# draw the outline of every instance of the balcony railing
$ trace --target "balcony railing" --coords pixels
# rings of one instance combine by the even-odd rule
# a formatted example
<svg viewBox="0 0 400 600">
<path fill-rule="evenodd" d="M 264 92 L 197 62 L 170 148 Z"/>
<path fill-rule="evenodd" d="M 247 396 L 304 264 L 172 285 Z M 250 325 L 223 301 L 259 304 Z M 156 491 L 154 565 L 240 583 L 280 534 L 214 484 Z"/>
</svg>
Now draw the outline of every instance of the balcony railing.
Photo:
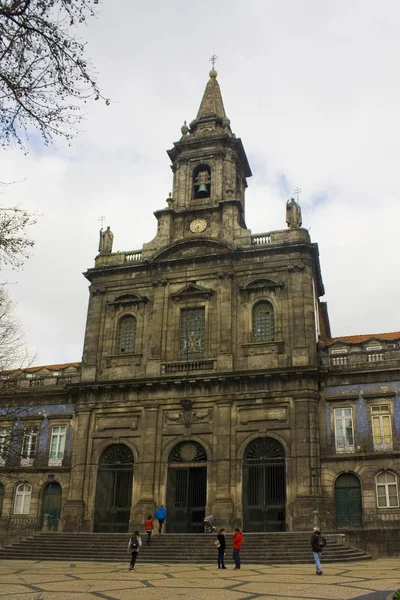
<svg viewBox="0 0 400 600">
<path fill-rule="evenodd" d="M 49 452 L 48 466 L 62 466 L 63 461 L 64 457 L 64 452 Z"/>
<path fill-rule="evenodd" d="M 142 252 L 141 250 L 138 250 L 126 253 L 125 254 L 125 262 L 134 262 L 141 261 L 142 259 Z"/>
<path fill-rule="evenodd" d="M 335 356 L 322 354 L 320 358 L 322 365 L 328 367 L 344 369 L 365 368 L 370 368 L 373 366 L 380 367 L 378 366 L 387 367 L 393 365 L 397 365 L 400 359 L 400 350 L 388 350 L 384 351 L 371 353 L 372 352 L 352 352 L 345 355 Z"/>
<path fill-rule="evenodd" d="M 185 362 L 179 361 L 180 362 L 167 363 L 162 365 L 162 371 L 164 374 L 175 373 L 184 373 L 188 371 L 194 372 L 195 371 L 207 371 L 215 369 L 215 362 L 214 358 L 209 360 L 198 360 Z"/>
<path fill-rule="evenodd" d="M 271 241 L 271 234 L 269 233 L 262 233 L 260 234 L 256 234 L 251 236 L 251 245 L 262 245 L 269 244 Z"/>
</svg>

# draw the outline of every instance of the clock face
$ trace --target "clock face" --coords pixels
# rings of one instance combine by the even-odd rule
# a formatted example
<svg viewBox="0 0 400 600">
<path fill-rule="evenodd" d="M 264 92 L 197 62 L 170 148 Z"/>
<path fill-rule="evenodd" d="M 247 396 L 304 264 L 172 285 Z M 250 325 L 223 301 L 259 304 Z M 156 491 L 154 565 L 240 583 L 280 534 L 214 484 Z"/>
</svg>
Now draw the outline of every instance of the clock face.
<svg viewBox="0 0 400 600">
<path fill-rule="evenodd" d="M 190 230 L 194 233 L 199 233 L 203 232 L 206 228 L 207 227 L 207 223 L 205 219 L 199 218 L 195 218 L 190 224 Z"/>
</svg>

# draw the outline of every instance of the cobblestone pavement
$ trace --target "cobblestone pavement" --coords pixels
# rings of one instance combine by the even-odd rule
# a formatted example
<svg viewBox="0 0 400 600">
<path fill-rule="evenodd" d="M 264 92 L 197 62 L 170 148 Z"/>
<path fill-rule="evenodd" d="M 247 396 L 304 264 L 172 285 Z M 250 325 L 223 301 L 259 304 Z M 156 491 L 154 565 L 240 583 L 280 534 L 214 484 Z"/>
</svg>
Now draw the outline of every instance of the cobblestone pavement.
<svg viewBox="0 0 400 600">
<path fill-rule="evenodd" d="M 139 555 L 136 572 L 129 572 L 127 564 L 113 563 L 27 561 L 0 561 L 0 600 L 92 600 L 100 598 L 106 600 L 131 600 L 135 597 L 145 600 L 249 600 L 263 598 L 275 600 L 391 600 L 394 590 L 400 588 L 400 561 L 396 559 L 381 559 L 371 562 L 325 565 L 323 577 L 316 576 L 313 565 L 277 566 L 243 565 L 241 571 L 234 571 L 231 566 L 226 570 L 219 570 L 212 565 L 188 564 L 172 565 L 141 563 Z"/>
</svg>

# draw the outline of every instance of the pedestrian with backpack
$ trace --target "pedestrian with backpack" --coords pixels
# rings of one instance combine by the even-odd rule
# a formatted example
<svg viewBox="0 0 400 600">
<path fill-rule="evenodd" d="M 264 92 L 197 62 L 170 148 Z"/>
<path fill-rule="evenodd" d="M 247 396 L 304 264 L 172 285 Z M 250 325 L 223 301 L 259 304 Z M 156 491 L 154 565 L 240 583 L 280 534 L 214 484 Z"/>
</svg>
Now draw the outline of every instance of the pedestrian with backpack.
<svg viewBox="0 0 400 600">
<path fill-rule="evenodd" d="M 314 527 L 313 532 L 311 536 L 311 545 L 314 559 L 316 567 L 316 575 L 321 576 L 323 573 L 320 560 L 320 556 L 323 549 L 326 545 L 326 540 L 321 534 L 319 527 Z"/>
<path fill-rule="evenodd" d="M 135 565 L 140 548 L 142 546 L 142 542 L 139 531 L 135 530 L 133 535 L 130 539 L 128 545 L 128 553 L 131 553 L 131 559 L 129 569 L 129 571 L 135 570 Z"/>
</svg>

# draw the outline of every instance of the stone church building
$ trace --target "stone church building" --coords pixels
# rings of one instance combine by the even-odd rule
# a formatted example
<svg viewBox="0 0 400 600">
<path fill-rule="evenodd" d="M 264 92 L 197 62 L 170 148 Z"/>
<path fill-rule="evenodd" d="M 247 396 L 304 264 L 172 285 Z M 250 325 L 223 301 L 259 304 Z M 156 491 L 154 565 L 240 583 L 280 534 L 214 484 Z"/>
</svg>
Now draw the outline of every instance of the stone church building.
<svg viewBox="0 0 400 600">
<path fill-rule="evenodd" d="M 320 265 L 318 247 L 302 224 L 300 207 L 293 199 L 287 203 L 285 229 L 254 235 L 245 225 L 245 192 L 252 173 L 241 139 L 235 136 L 225 110 L 215 69 L 211 71 L 196 119 L 182 127 L 182 136 L 168 152 L 173 174 L 173 190 L 166 207 L 156 211 L 157 236 L 137 251 L 113 252 L 111 230 L 101 231 L 100 250 L 93 267 L 86 271 L 90 294 L 82 363 L 29 368 L 20 377 L 18 399 L 20 414 L 5 413 L 0 421 L 0 503 L 3 515 L 54 516 L 49 526 L 67 531 L 126 532 L 143 525 L 146 516 L 164 503 L 168 514 L 166 526 L 168 532 L 202 532 L 204 516 L 212 513 L 216 524 L 231 530 L 238 525 L 246 531 L 304 531 L 317 521 L 326 529 L 399 527 L 400 425 L 400 332 L 335 338 L 331 335 Z"/>
</svg>

